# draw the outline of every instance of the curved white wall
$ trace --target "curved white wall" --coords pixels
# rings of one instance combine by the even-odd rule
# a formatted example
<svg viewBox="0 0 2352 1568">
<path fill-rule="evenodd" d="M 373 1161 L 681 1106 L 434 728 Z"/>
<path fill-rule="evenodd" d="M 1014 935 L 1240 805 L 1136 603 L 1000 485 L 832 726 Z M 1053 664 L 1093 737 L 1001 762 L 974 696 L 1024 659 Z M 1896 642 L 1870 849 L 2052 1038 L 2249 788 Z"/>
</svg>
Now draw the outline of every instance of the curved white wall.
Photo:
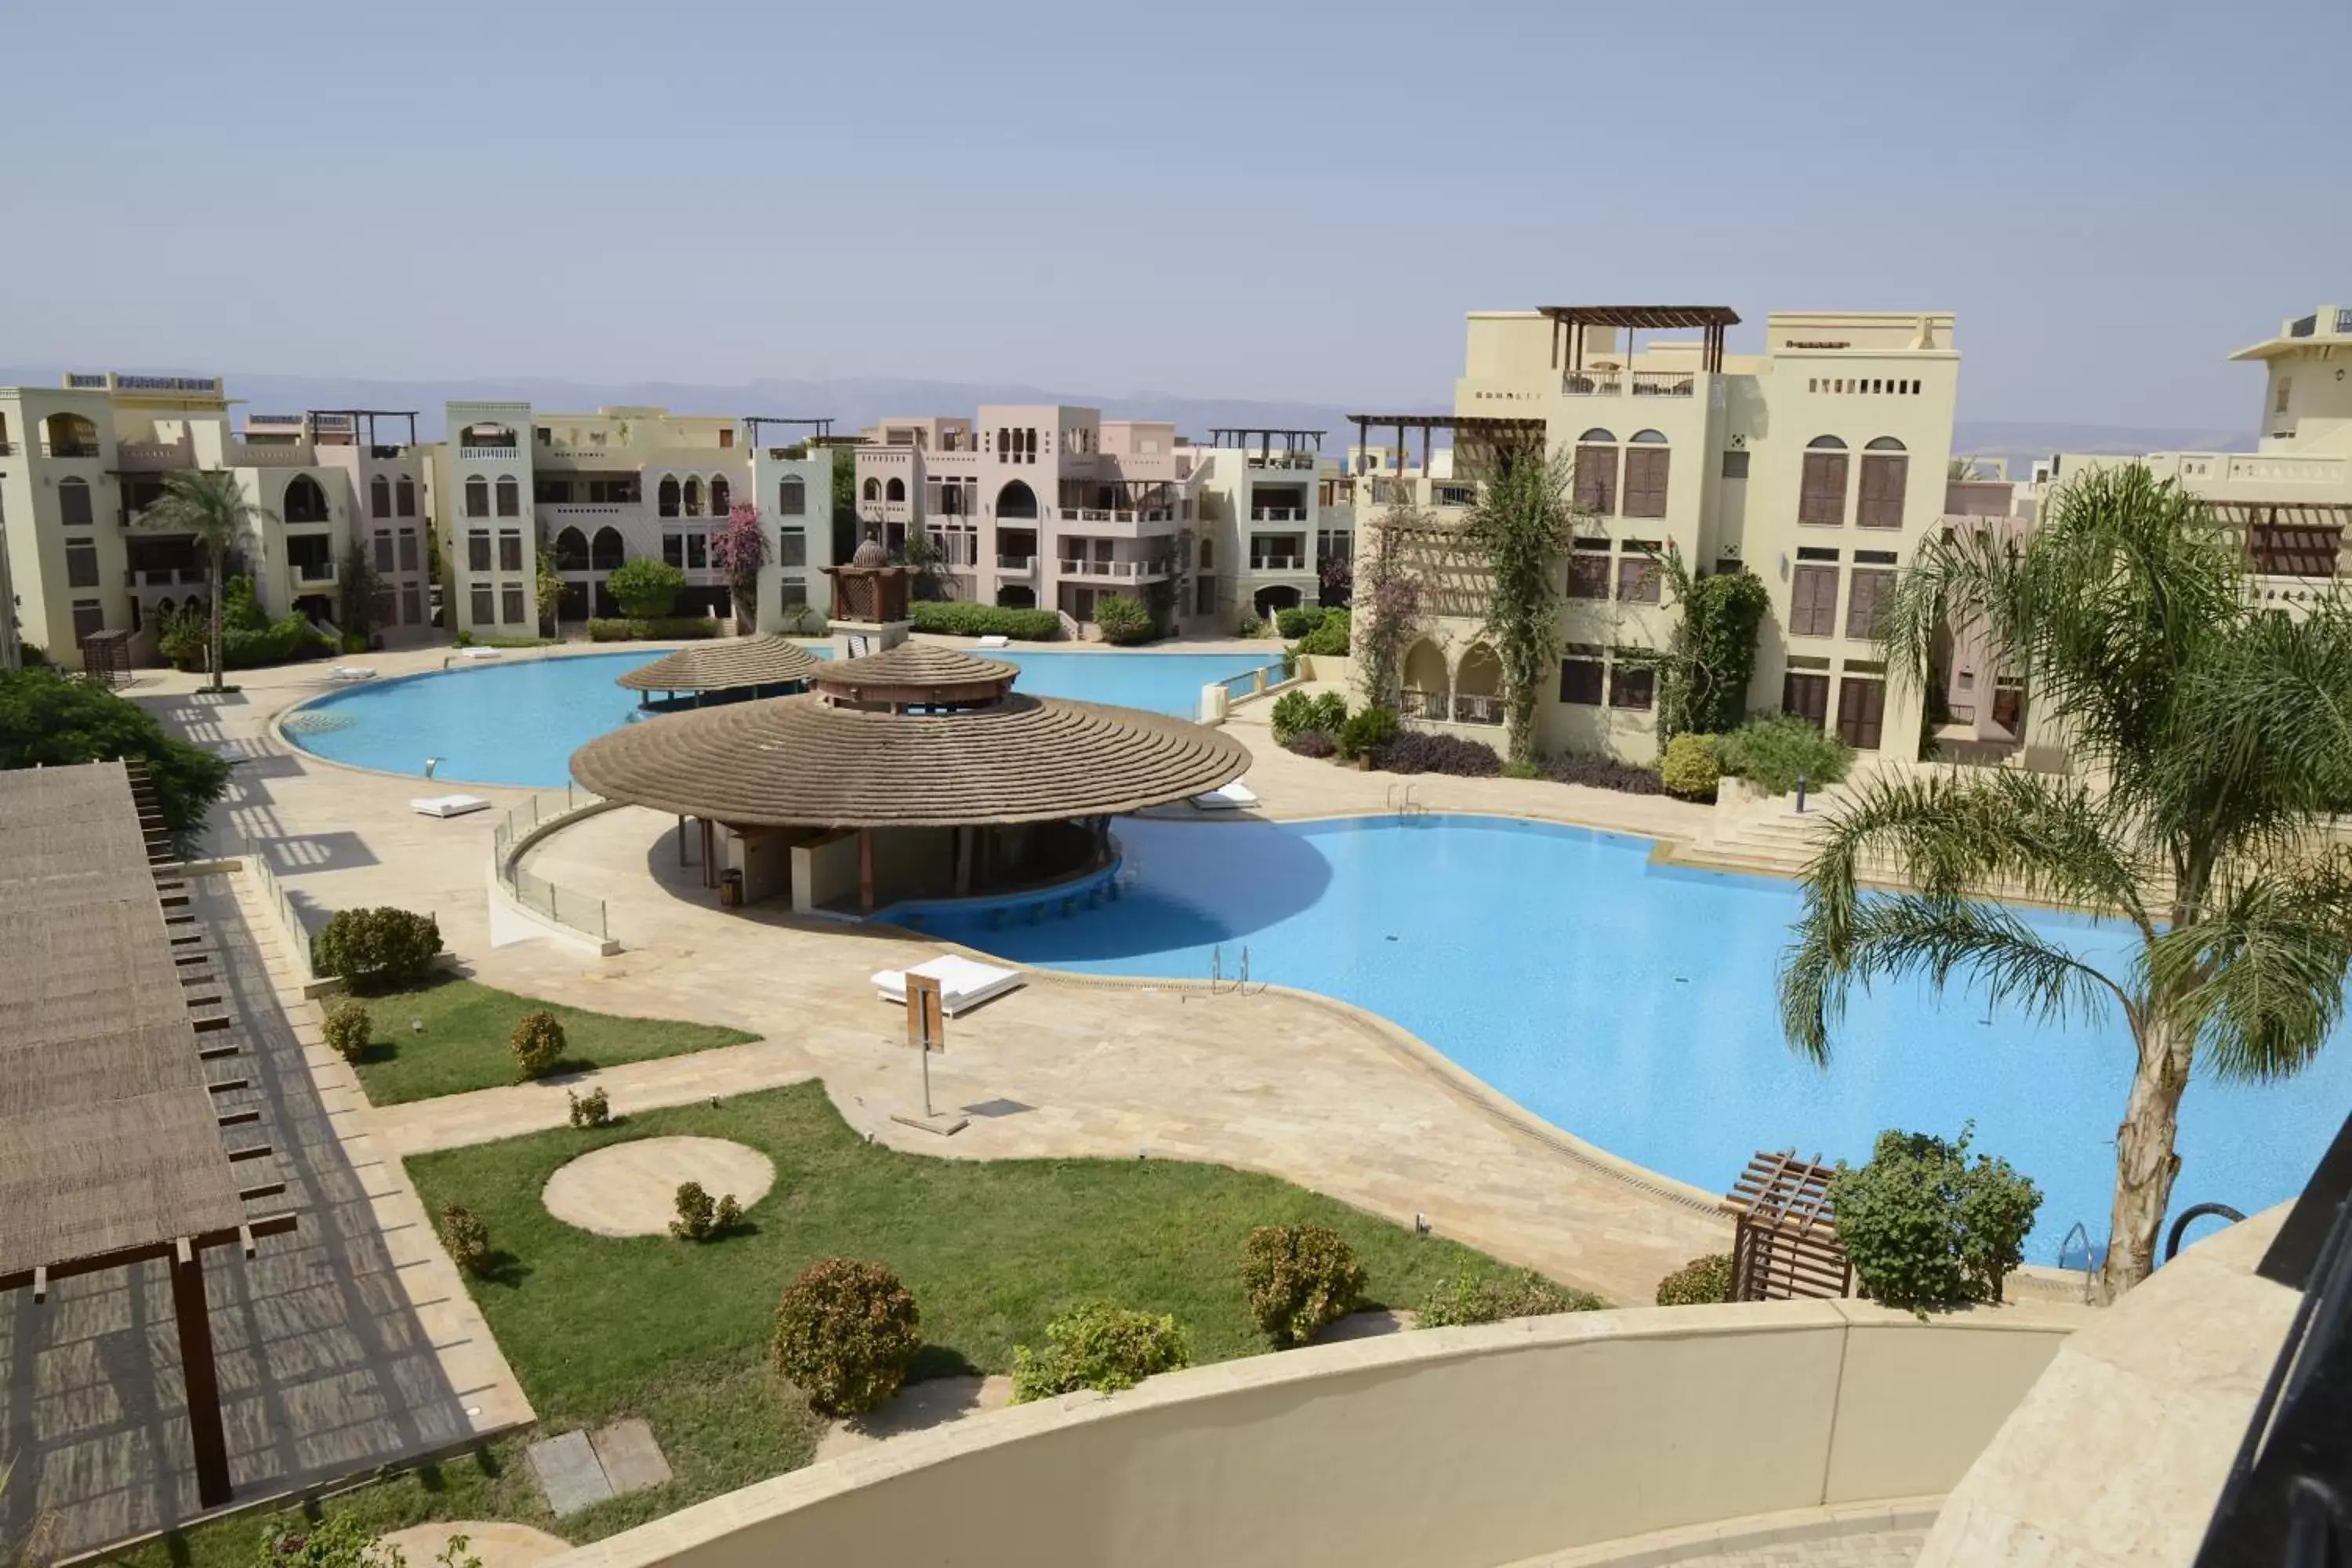
<svg viewBox="0 0 2352 1568">
<path fill-rule="evenodd" d="M 1118 1396 L 1076 1395 L 969 1419 L 759 1484 L 565 1555 L 563 1568 L 771 1568 L 778 1563 L 898 1563 L 1036 1568 L 1297 1568 L 1301 1563 L 1346 1562 L 1357 1568 L 1478 1568 L 1643 1532 L 1786 1510 L 1947 1492 L 2084 1316 L 2079 1308 L 2015 1307 L 1920 1321 L 1857 1302 L 1794 1302 L 1576 1314 L 1477 1329 L 1423 1331 L 1248 1359 L 1162 1377 Z"/>
</svg>

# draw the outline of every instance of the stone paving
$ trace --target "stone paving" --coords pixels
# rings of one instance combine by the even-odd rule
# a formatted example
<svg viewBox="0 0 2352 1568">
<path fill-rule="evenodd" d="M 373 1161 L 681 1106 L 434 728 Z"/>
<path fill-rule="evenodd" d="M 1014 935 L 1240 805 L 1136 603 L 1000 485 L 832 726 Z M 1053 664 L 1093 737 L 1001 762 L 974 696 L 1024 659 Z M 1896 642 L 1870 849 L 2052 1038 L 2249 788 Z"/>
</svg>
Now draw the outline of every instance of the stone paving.
<svg viewBox="0 0 2352 1568">
<path fill-rule="evenodd" d="M 697 1182 L 714 1201 L 730 1195 L 746 1210 L 767 1194 L 775 1181 L 772 1163 L 757 1150 L 727 1140 L 677 1136 L 631 1140 L 613 1144 L 570 1161 L 549 1177 L 541 1201 L 555 1218 L 596 1234 L 614 1237 L 665 1236 L 677 1215 L 676 1192 L 683 1183 Z"/>
<path fill-rule="evenodd" d="M 1780 1543 L 1680 1560 L 1681 1568 L 1911 1568 L 1917 1561 L 1925 1537 L 1924 1530 L 1900 1530 Z"/>
</svg>

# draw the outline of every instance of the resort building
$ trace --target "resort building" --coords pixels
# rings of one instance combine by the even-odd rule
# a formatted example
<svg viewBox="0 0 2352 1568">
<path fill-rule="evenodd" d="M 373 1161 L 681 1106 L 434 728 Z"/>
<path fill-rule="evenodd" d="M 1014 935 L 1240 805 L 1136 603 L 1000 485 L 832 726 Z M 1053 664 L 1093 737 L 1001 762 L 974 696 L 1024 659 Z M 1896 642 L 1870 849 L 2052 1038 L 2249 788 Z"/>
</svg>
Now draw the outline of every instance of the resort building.
<svg viewBox="0 0 2352 1568">
<path fill-rule="evenodd" d="M 1674 552 L 1695 575 L 1748 567 L 1772 594 L 1748 700 L 1750 709 L 1793 712 L 1834 729 L 1857 748 L 1907 759 L 1919 753 L 1921 701 L 1890 690 L 1873 638 L 1876 608 L 1923 535 L 1958 503 L 1947 489 L 1959 361 L 1950 315 L 1933 312 L 1772 312 L 1760 354 L 1727 355 L 1724 338 L 1740 318 L 1727 307 L 1569 307 L 1472 313 L 1454 416 L 1362 414 L 1353 459 L 1373 458 L 1372 437 L 1392 430 L 1400 454 L 1418 441 L 1421 455 L 1351 479 L 1367 552 L 1396 507 L 1416 508 L 1403 557 L 1433 584 L 1436 611 L 1402 665 L 1409 718 L 1418 723 L 1499 742 L 1501 664 L 1482 639 L 1483 590 L 1456 531 L 1477 494 L 1472 455 L 1494 443 L 1534 437 L 1575 457 L 1578 523 L 1566 571 L 1561 670 L 1538 709 L 1538 742 L 1544 751 L 1596 751 L 1640 763 L 1657 753 L 1655 673 L 1621 654 L 1666 646 L 1672 623 L 1655 556 Z"/>
<path fill-rule="evenodd" d="M 249 502 L 267 515 L 236 547 L 233 569 L 252 578 L 257 607 L 272 618 L 298 611 L 323 628 L 338 624 L 343 562 L 369 539 L 381 576 L 374 622 L 391 637 L 423 637 L 430 617 L 424 544 L 426 472 L 409 415 L 362 410 L 250 416 L 236 429 L 221 378 L 70 373 L 60 388 L 0 387 L 0 526 L 5 526 L 19 640 L 41 647 L 57 664 L 78 668 L 83 639 L 101 632 L 125 633 L 131 658 L 152 658 L 159 626 L 181 607 L 209 603 L 208 563 L 195 540 L 140 526 L 171 471 L 214 468 L 234 474 Z"/>
</svg>

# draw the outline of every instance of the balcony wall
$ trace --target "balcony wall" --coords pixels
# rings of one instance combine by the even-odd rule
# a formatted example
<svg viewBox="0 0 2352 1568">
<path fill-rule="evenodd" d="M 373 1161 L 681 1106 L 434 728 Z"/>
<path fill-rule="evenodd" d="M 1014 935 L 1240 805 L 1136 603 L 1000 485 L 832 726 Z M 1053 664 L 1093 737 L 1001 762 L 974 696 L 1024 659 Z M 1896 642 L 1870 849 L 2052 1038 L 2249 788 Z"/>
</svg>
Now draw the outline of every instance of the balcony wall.
<svg viewBox="0 0 2352 1568">
<path fill-rule="evenodd" d="M 1574 1314 L 1471 1329 L 1429 1331 L 1260 1356 L 1160 1377 L 1118 1395 L 1068 1395 L 960 1421 L 753 1486 L 554 1559 L 563 1568 L 762 1568 L 783 1563 L 915 1563 L 1032 1568 L 1293 1568 L 1300 1563 L 1347 1563 L 1357 1568 L 1479 1568 L 1649 1532 L 1771 1512 L 1940 1495 L 1954 1486 L 2088 1311 L 2051 1306 L 1969 1310 L 1927 1321 L 1855 1302 L 1805 1301 Z"/>
</svg>

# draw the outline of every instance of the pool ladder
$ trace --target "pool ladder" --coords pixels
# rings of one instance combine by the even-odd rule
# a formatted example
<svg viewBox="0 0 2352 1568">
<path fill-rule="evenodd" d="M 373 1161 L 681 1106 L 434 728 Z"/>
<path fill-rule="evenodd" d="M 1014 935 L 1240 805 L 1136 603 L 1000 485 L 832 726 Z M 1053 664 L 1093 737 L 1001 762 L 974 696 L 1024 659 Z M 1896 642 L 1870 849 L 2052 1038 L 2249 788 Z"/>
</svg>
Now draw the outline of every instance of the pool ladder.
<svg viewBox="0 0 2352 1568">
<path fill-rule="evenodd" d="M 1221 944 L 1213 946 L 1210 980 L 1212 994 L 1256 994 L 1264 992 L 1265 984 L 1262 983 L 1253 985 L 1250 973 L 1250 953 L 1245 944 L 1241 947 L 1238 972 L 1234 978 L 1228 980 L 1223 973 Z"/>
<path fill-rule="evenodd" d="M 1391 814 L 1403 818 L 1427 815 L 1430 808 L 1415 798 L 1416 784 L 1407 782 L 1388 786 L 1385 797 L 1386 805 Z"/>
</svg>

